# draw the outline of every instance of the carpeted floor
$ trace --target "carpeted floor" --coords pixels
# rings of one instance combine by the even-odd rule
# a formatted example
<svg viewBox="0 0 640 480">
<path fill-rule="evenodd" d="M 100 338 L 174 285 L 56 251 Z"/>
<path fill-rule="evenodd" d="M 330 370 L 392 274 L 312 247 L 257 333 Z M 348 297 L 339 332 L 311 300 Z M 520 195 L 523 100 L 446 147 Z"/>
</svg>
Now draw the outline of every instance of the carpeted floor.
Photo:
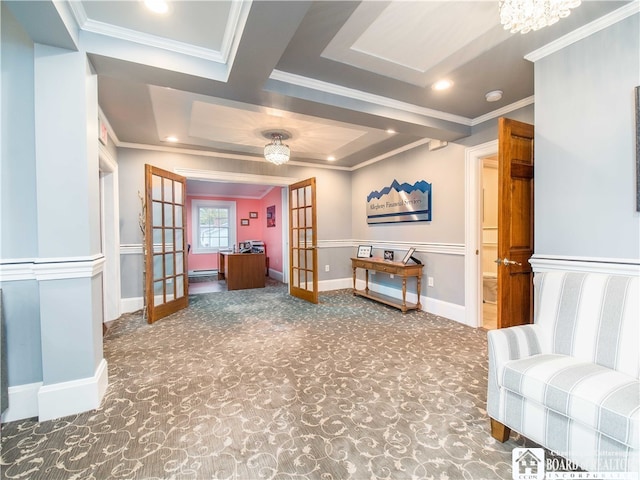
<svg viewBox="0 0 640 480">
<path fill-rule="evenodd" d="M 422 312 L 403 313 L 342 291 L 321 294 L 318 306 L 290 297 L 282 285 L 264 288 L 190 296 L 190 307 L 151 326 L 142 321 L 140 313 L 126 315 L 115 321 L 105 337 L 105 354 L 109 367 L 109 387 L 100 409 L 54 421 L 38 423 L 31 419 L 2 425 L 2 479 L 325 479 L 473 479 L 511 479 L 511 450 L 523 442 L 517 435 L 503 445 L 491 438 L 485 410 L 487 365 L 486 332 Z"/>
<path fill-rule="evenodd" d="M 189 276 L 189 280 L 188 278 L 189 283 L 205 283 L 219 280 L 217 274 L 211 274 L 209 275 L 203 275 Z"/>
</svg>

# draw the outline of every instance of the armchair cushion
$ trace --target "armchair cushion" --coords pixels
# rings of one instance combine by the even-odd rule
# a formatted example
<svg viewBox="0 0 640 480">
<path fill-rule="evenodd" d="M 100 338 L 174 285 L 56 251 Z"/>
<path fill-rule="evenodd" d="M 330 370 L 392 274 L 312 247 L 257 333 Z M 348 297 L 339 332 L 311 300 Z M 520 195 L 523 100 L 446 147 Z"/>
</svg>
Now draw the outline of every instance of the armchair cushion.
<svg viewBox="0 0 640 480">
<path fill-rule="evenodd" d="M 558 354 L 540 354 L 509 362 L 504 366 L 502 378 L 497 379 L 500 385 L 510 391 L 535 401 L 553 411 L 601 432 L 611 438 L 632 448 L 637 449 L 640 443 L 640 381 L 625 374 L 597 364 L 579 360 L 574 357 Z"/>
</svg>

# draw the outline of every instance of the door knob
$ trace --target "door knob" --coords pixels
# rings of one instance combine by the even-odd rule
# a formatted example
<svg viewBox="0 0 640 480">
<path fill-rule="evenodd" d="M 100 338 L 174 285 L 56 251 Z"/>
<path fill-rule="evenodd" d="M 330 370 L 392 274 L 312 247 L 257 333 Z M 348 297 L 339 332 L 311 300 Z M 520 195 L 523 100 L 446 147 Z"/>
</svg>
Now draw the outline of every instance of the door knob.
<svg viewBox="0 0 640 480">
<path fill-rule="evenodd" d="M 496 259 L 495 262 L 497 264 L 501 264 L 501 262 L 504 266 L 515 265 L 521 266 L 522 264 L 519 262 L 515 262 L 517 261 L 510 260 L 505 257 L 504 259 Z"/>
</svg>

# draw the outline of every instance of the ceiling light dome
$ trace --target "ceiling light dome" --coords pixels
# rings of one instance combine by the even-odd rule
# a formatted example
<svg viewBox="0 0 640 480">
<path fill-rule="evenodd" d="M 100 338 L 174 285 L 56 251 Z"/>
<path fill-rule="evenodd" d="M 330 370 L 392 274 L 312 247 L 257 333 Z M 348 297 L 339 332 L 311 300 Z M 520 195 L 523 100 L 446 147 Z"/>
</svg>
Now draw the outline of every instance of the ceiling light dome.
<svg viewBox="0 0 640 480">
<path fill-rule="evenodd" d="M 503 96 L 503 91 L 501 90 L 494 90 L 485 94 L 486 101 L 489 102 L 495 102 L 501 100 Z"/>
<path fill-rule="evenodd" d="M 282 143 L 282 139 L 290 138 L 286 135 L 281 133 L 271 133 L 271 142 L 264 146 L 264 156 L 266 160 L 276 165 L 281 165 L 288 162 L 290 158 L 290 149 L 288 145 Z"/>
</svg>

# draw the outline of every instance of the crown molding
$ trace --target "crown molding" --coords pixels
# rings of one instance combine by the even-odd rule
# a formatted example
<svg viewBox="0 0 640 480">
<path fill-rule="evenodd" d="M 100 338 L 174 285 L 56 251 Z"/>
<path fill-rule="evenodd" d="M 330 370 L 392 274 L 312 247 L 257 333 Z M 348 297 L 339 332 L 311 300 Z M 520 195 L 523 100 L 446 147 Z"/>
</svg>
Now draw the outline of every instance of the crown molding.
<svg viewBox="0 0 640 480">
<path fill-rule="evenodd" d="M 359 169 L 373 164 L 391 157 L 429 143 L 432 139 L 425 138 L 398 148 L 380 155 L 369 160 L 363 162 L 350 168 L 350 171 L 354 171 Z"/>
<path fill-rule="evenodd" d="M 107 36 L 144 45 L 178 53 L 222 64 L 226 62 L 221 52 L 214 50 L 160 37 L 154 35 L 142 33 L 125 28 L 89 19 L 82 26 L 82 30 L 93 33 Z"/>
<path fill-rule="evenodd" d="M 245 0 L 240 2 L 236 1 L 232 2 L 226 25 L 221 47 L 221 55 L 230 70 L 233 65 L 238 46 L 244 30 L 252 4 L 252 0 Z"/>
<path fill-rule="evenodd" d="M 119 142 L 116 147 L 144 150 L 190 155 L 250 161 L 269 164 L 263 157 L 257 156 L 251 156 L 243 154 L 237 154 L 204 150 L 184 149 L 181 148 L 132 143 L 126 142 Z M 346 167 L 331 165 L 326 165 L 315 163 L 308 163 L 296 161 L 289 161 L 284 165 L 291 166 L 297 166 L 309 168 L 311 167 L 321 169 L 352 171 L 354 167 Z"/>
<path fill-rule="evenodd" d="M 640 0 L 633 0 L 632 2 L 591 22 L 528 54 L 524 58 L 532 62 L 535 62 L 568 46 L 592 35 L 631 16 L 640 12 Z"/>
<path fill-rule="evenodd" d="M 245 173 L 239 173 L 209 170 L 182 168 L 176 167 L 173 172 L 191 179 L 213 180 L 228 183 L 243 183 L 264 185 L 283 186 L 289 185 L 297 182 L 301 179 L 293 177 L 286 177 L 266 175 L 261 175 Z"/>
<path fill-rule="evenodd" d="M 221 51 L 201 47 L 149 34 L 139 32 L 88 18 L 86 11 L 80 2 L 69 2 L 75 20 L 81 30 L 89 32 L 136 43 L 223 64 L 227 63 L 231 54 L 236 49 L 243 30 L 251 3 L 239 5 L 234 1 L 228 16 Z"/>
<path fill-rule="evenodd" d="M 81 2 L 67 2 L 75 19 L 77 25 L 80 30 L 88 19 L 86 12 Z"/>
<path fill-rule="evenodd" d="M 377 95 L 322 81 L 315 79 L 277 70 L 274 70 L 268 79 L 285 83 L 342 97 L 350 98 L 385 107 L 451 122 L 467 126 L 471 126 L 471 119 L 465 117 L 427 108 Z"/>
<path fill-rule="evenodd" d="M 506 114 L 535 103 L 535 98 L 533 95 L 520 100 L 483 115 L 475 118 L 471 122 L 471 126 L 475 126 L 495 118 L 498 118 Z"/>
<path fill-rule="evenodd" d="M 366 102 L 407 112 L 421 115 L 468 126 L 474 126 L 527 106 L 534 103 L 534 96 L 530 96 L 478 117 L 472 119 L 424 107 L 353 89 L 277 70 L 273 70 L 270 79 L 310 89 L 345 97 L 352 98 Z"/>
</svg>

